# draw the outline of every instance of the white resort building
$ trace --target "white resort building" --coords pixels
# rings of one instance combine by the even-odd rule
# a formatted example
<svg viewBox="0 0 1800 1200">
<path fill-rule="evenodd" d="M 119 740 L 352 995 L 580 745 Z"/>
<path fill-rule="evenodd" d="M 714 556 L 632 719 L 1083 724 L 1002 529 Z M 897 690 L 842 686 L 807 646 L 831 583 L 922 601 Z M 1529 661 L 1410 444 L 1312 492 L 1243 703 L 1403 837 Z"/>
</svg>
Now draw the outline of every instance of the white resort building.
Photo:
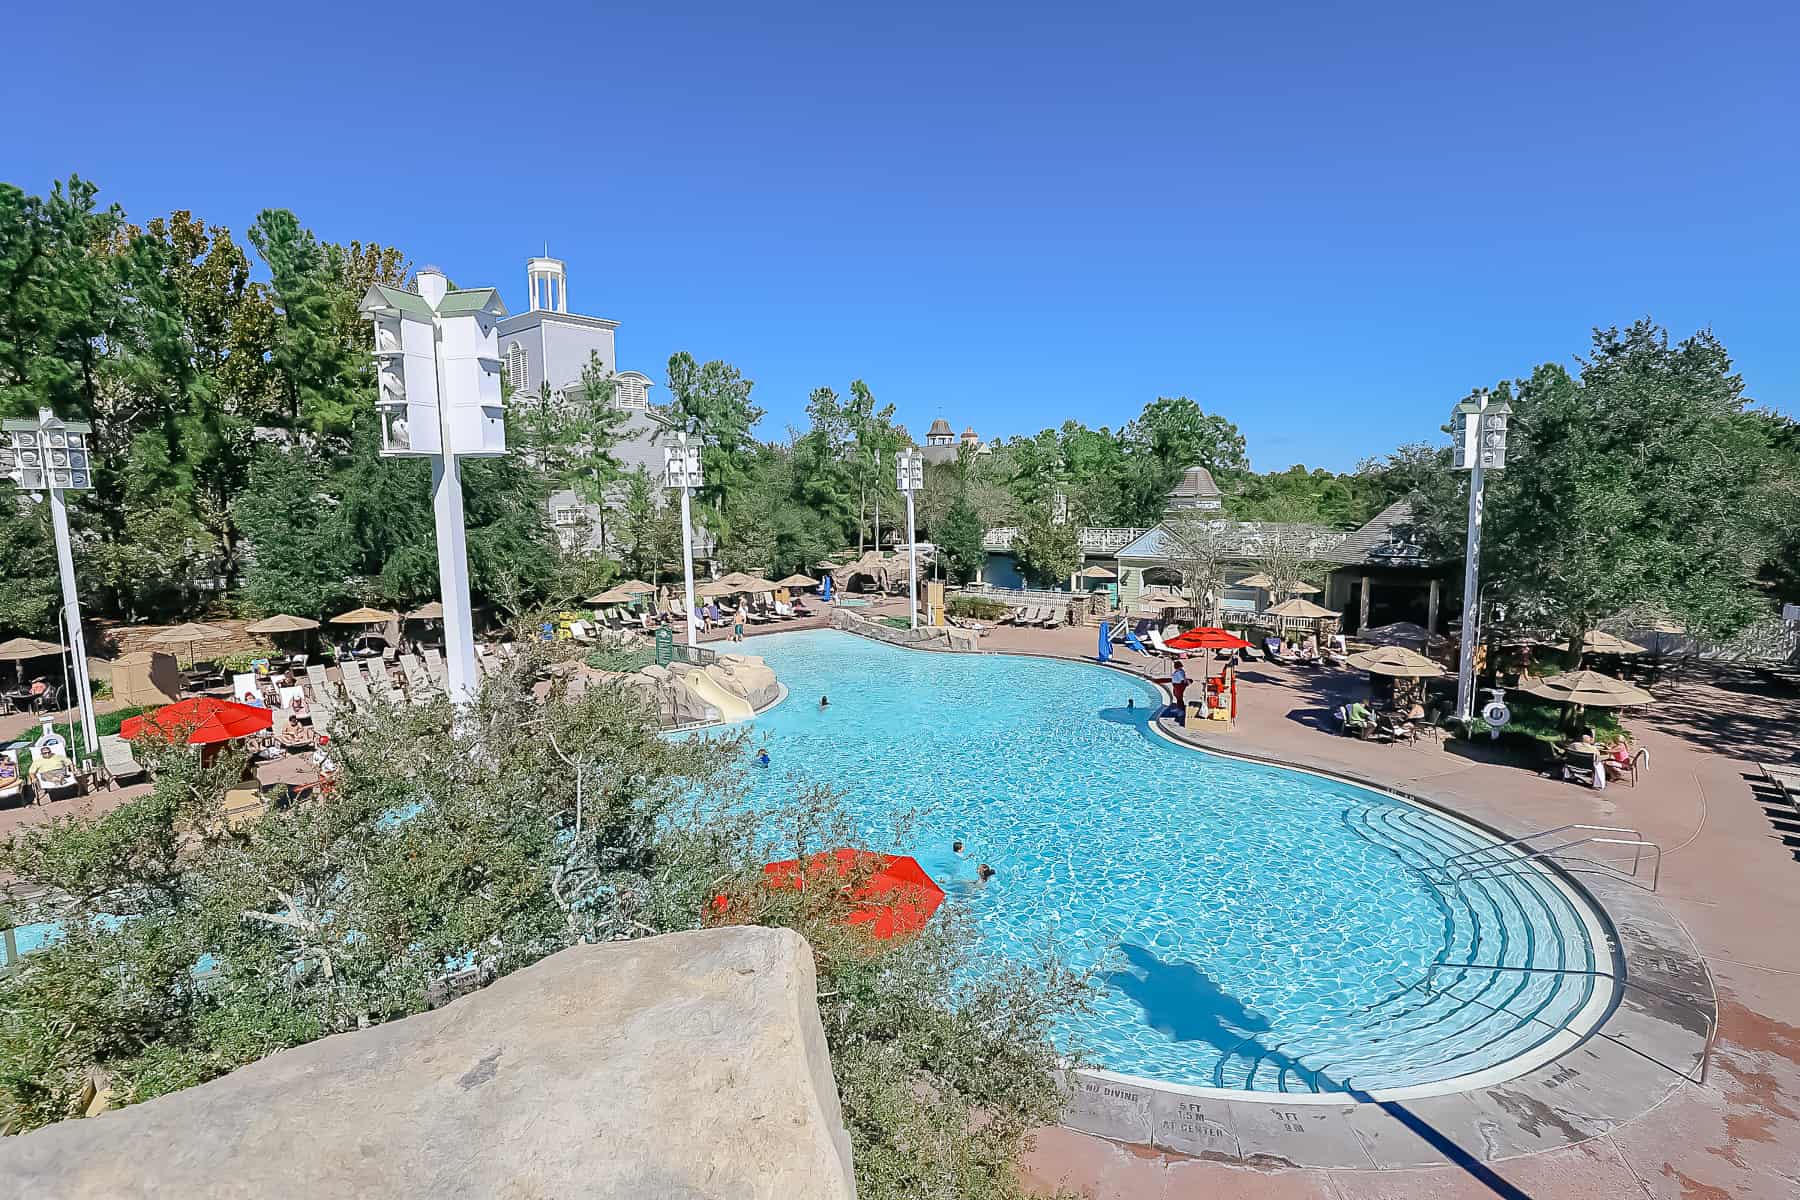
<svg viewBox="0 0 1800 1200">
<path fill-rule="evenodd" d="M 566 263 L 546 256 L 528 259 L 528 309 L 500 321 L 496 330 L 506 379 L 515 397 L 535 394 L 547 386 L 552 397 L 560 397 L 577 385 L 591 358 L 613 376 L 613 406 L 635 415 L 626 427 L 626 435 L 611 451 L 628 473 L 641 466 L 660 481 L 664 471 L 663 448 L 672 442 L 672 430 L 650 397 L 654 382 L 640 371 L 618 371 L 615 337 L 619 321 L 569 311 Z M 585 502 L 576 492 L 565 490 L 552 493 L 547 504 L 553 528 L 565 548 L 600 550 L 607 523 L 601 506 Z M 710 536 L 697 528 L 696 557 L 709 558 L 712 550 Z"/>
</svg>

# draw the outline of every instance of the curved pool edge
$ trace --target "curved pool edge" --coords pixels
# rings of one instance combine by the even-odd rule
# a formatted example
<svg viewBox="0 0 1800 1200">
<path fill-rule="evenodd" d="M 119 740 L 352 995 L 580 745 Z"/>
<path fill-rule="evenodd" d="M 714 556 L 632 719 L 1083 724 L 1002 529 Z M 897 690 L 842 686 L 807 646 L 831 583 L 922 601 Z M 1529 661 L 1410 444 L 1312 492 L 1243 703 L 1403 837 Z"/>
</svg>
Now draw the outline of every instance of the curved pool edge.
<svg viewBox="0 0 1800 1200">
<path fill-rule="evenodd" d="M 1060 1124 L 1074 1131 L 1181 1155 L 1258 1168 L 1375 1169 L 1499 1161 L 1573 1145 L 1599 1137 L 1653 1109 L 1683 1086 L 1693 1086 L 1707 1050 L 1709 1028 L 1679 1001 L 1664 1000 L 1614 982 L 1607 1010 L 1585 1034 L 1569 1037 L 1551 1056 L 1525 1055 L 1461 1079 L 1455 1091 L 1436 1084 L 1376 1093 L 1284 1094 L 1195 1087 L 1091 1068 L 1064 1071 L 1069 1100 Z M 1583 879 L 1556 863 L 1538 859 L 1532 864 L 1582 900 L 1580 911 L 1596 916 L 1604 933 L 1595 950 L 1609 949 L 1623 977 L 1684 999 L 1717 1019 L 1718 1001 L 1710 970 L 1685 926 L 1642 886 L 1601 875 Z M 1157 736 L 1191 751 L 1325 777 L 1413 804 L 1502 841 L 1519 836 L 1438 795 L 1381 781 L 1327 762 L 1299 762 L 1175 736 L 1159 718 L 1148 726 Z M 931 653 L 992 654 L 1075 663 L 1130 676 L 1172 699 L 1165 685 L 1121 666 L 1055 654 L 899 645 Z"/>
</svg>

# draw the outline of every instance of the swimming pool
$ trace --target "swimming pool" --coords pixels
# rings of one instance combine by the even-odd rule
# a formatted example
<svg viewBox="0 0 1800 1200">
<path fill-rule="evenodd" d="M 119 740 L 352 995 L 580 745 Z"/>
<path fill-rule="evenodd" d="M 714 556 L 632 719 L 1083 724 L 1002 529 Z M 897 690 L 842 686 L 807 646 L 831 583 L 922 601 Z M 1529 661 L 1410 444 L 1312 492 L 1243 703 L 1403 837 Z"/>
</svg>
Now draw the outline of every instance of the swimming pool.
<svg viewBox="0 0 1800 1200">
<path fill-rule="evenodd" d="M 771 799 L 808 780 L 837 787 L 874 846 L 913 854 L 971 914 L 992 953 L 1031 960 L 1048 938 L 1071 965 L 1105 970 L 1094 1012 L 1073 1016 L 1059 1033 L 1096 1068 L 1188 1088 L 1308 1094 L 1366 1092 L 1395 1098 L 1497 1082 L 1571 1045 L 1608 1011 L 1613 984 L 1584 975 L 1442 970 L 1432 993 L 1422 983 L 1434 961 L 1611 971 L 1603 918 L 1561 878 L 1530 863 L 1451 882 L 1443 860 L 1494 839 L 1471 826 L 1379 792 L 1303 772 L 1242 762 L 1175 745 L 1149 728 L 1158 693 L 1144 681 L 1090 665 L 1015 656 L 922 654 L 828 630 L 761 635 L 749 649 L 767 658 L 789 698 L 757 719 L 753 747 L 767 745 L 773 766 L 751 772 L 753 789 Z M 923 812 L 915 842 L 879 847 L 887 813 L 913 807 Z M 968 882 L 977 860 L 998 868 L 996 881 L 980 889 Z M 966 860 L 949 851 L 956 838 L 969 844 Z"/>
</svg>

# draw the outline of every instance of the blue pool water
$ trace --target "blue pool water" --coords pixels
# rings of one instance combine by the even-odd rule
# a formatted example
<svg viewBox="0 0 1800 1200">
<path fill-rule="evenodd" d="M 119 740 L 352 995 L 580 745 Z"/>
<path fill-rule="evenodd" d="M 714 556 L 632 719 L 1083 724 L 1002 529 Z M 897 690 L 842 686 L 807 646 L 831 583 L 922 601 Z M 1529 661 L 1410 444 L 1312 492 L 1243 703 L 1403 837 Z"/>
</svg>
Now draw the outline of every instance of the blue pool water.
<svg viewBox="0 0 1800 1200">
<path fill-rule="evenodd" d="M 1098 1068 L 1194 1086 L 1300 1093 L 1420 1088 L 1491 1069 L 1547 1046 L 1572 1019 L 1597 1015 L 1593 979 L 1445 970 L 1433 994 L 1421 985 L 1433 961 L 1596 968 L 1592 915 L 1559 881 L 1530 865 L 1450 883 L 1438 863 L 1492 839 L 1462 824 L 1366 789 L 1289 770 L 1237 762 L 1171 744 L 1147 727 L 1158 694 L 1144 681 L 1088 665 L 1003 655 L 949 655 L 907 651 L 830 630 L 761 635 L 745 649 L 764 656 L 790 691 L 787 700 L 757 720 L 751 750 L 767 745 L 773 765 L 751 772 L 753 789 L 770 800 L 809 780 L 842 790 L 870 845 L 914 854 L 973 917 L 991 954 L 1033 960 L 1048 940 L 1070 964 L 1105 971 L 1095 1011 L 1071 1018 L 1060 1034 Z M 899 847 L 883 844 L 891 812 L 921 809 L 918 832 Z M 969 883 L 977 860 L 1000 872 L 986 888 Z M 949 852 L 957 837 L 971 850 L 965 861 Z"/>
</svg>

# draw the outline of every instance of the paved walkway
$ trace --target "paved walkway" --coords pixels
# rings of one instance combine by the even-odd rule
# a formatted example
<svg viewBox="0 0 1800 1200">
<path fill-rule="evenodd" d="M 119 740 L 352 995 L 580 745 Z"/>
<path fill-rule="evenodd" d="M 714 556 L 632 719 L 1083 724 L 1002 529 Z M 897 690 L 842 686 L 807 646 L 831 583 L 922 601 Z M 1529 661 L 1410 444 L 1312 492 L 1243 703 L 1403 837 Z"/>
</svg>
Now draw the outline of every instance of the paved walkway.
<svg viewBox="0 0 1800 1200">
<path fill-rule="evenodd" d="M 1635 827 L 1665 850 L 1658 901 L 1700 949 L 1719 995 L 1719 1038 L 1707 1086 L 1681 1082 L 1651 1111 L 1566 1148 L 1514 1158 L 1425 1169 L 1258 1170 L 1127 1145 L 1060 1127 L 1042 1132 L 1026 1174 L 1039 1187 L 1069 1186 L 1092 1198 L 1317 1197 L 1338 1200 L 1402 1197 L 1665 1197 L 1675 1200 L 1800 1197 L 1800 861 L 1800 819 L 1756 783 L 1755 760 L 1800 761 L 1800 706 L 1748 679 L 1724 675 L 1664 686 L 1674 697 L 1654 713 L 1628 722 L 1653 764 L 1636 788 L 1615 783 L 1602 793 L 1541 776 L 1484 747 L 1459 742 L 1383 745 L 1340 738 L 1331 731 L 1330 709 L 1362 691 L 1366 677 L 1349 672 L 1249 664 L 1240 673 L 1240 718 L 1232 730 L 1207 733 L 1220 750 L 1313 765 L 1387 784 L 1517 834 L 1574 821 Z M 1096 630 L 1039 631 L 999 627 L 982 639 L 982 648 L 1092 659 Z M 1154 662 L 1125 650 L 1113 662 L 1146 675 L 1161 674 Z"/>
</svg>

